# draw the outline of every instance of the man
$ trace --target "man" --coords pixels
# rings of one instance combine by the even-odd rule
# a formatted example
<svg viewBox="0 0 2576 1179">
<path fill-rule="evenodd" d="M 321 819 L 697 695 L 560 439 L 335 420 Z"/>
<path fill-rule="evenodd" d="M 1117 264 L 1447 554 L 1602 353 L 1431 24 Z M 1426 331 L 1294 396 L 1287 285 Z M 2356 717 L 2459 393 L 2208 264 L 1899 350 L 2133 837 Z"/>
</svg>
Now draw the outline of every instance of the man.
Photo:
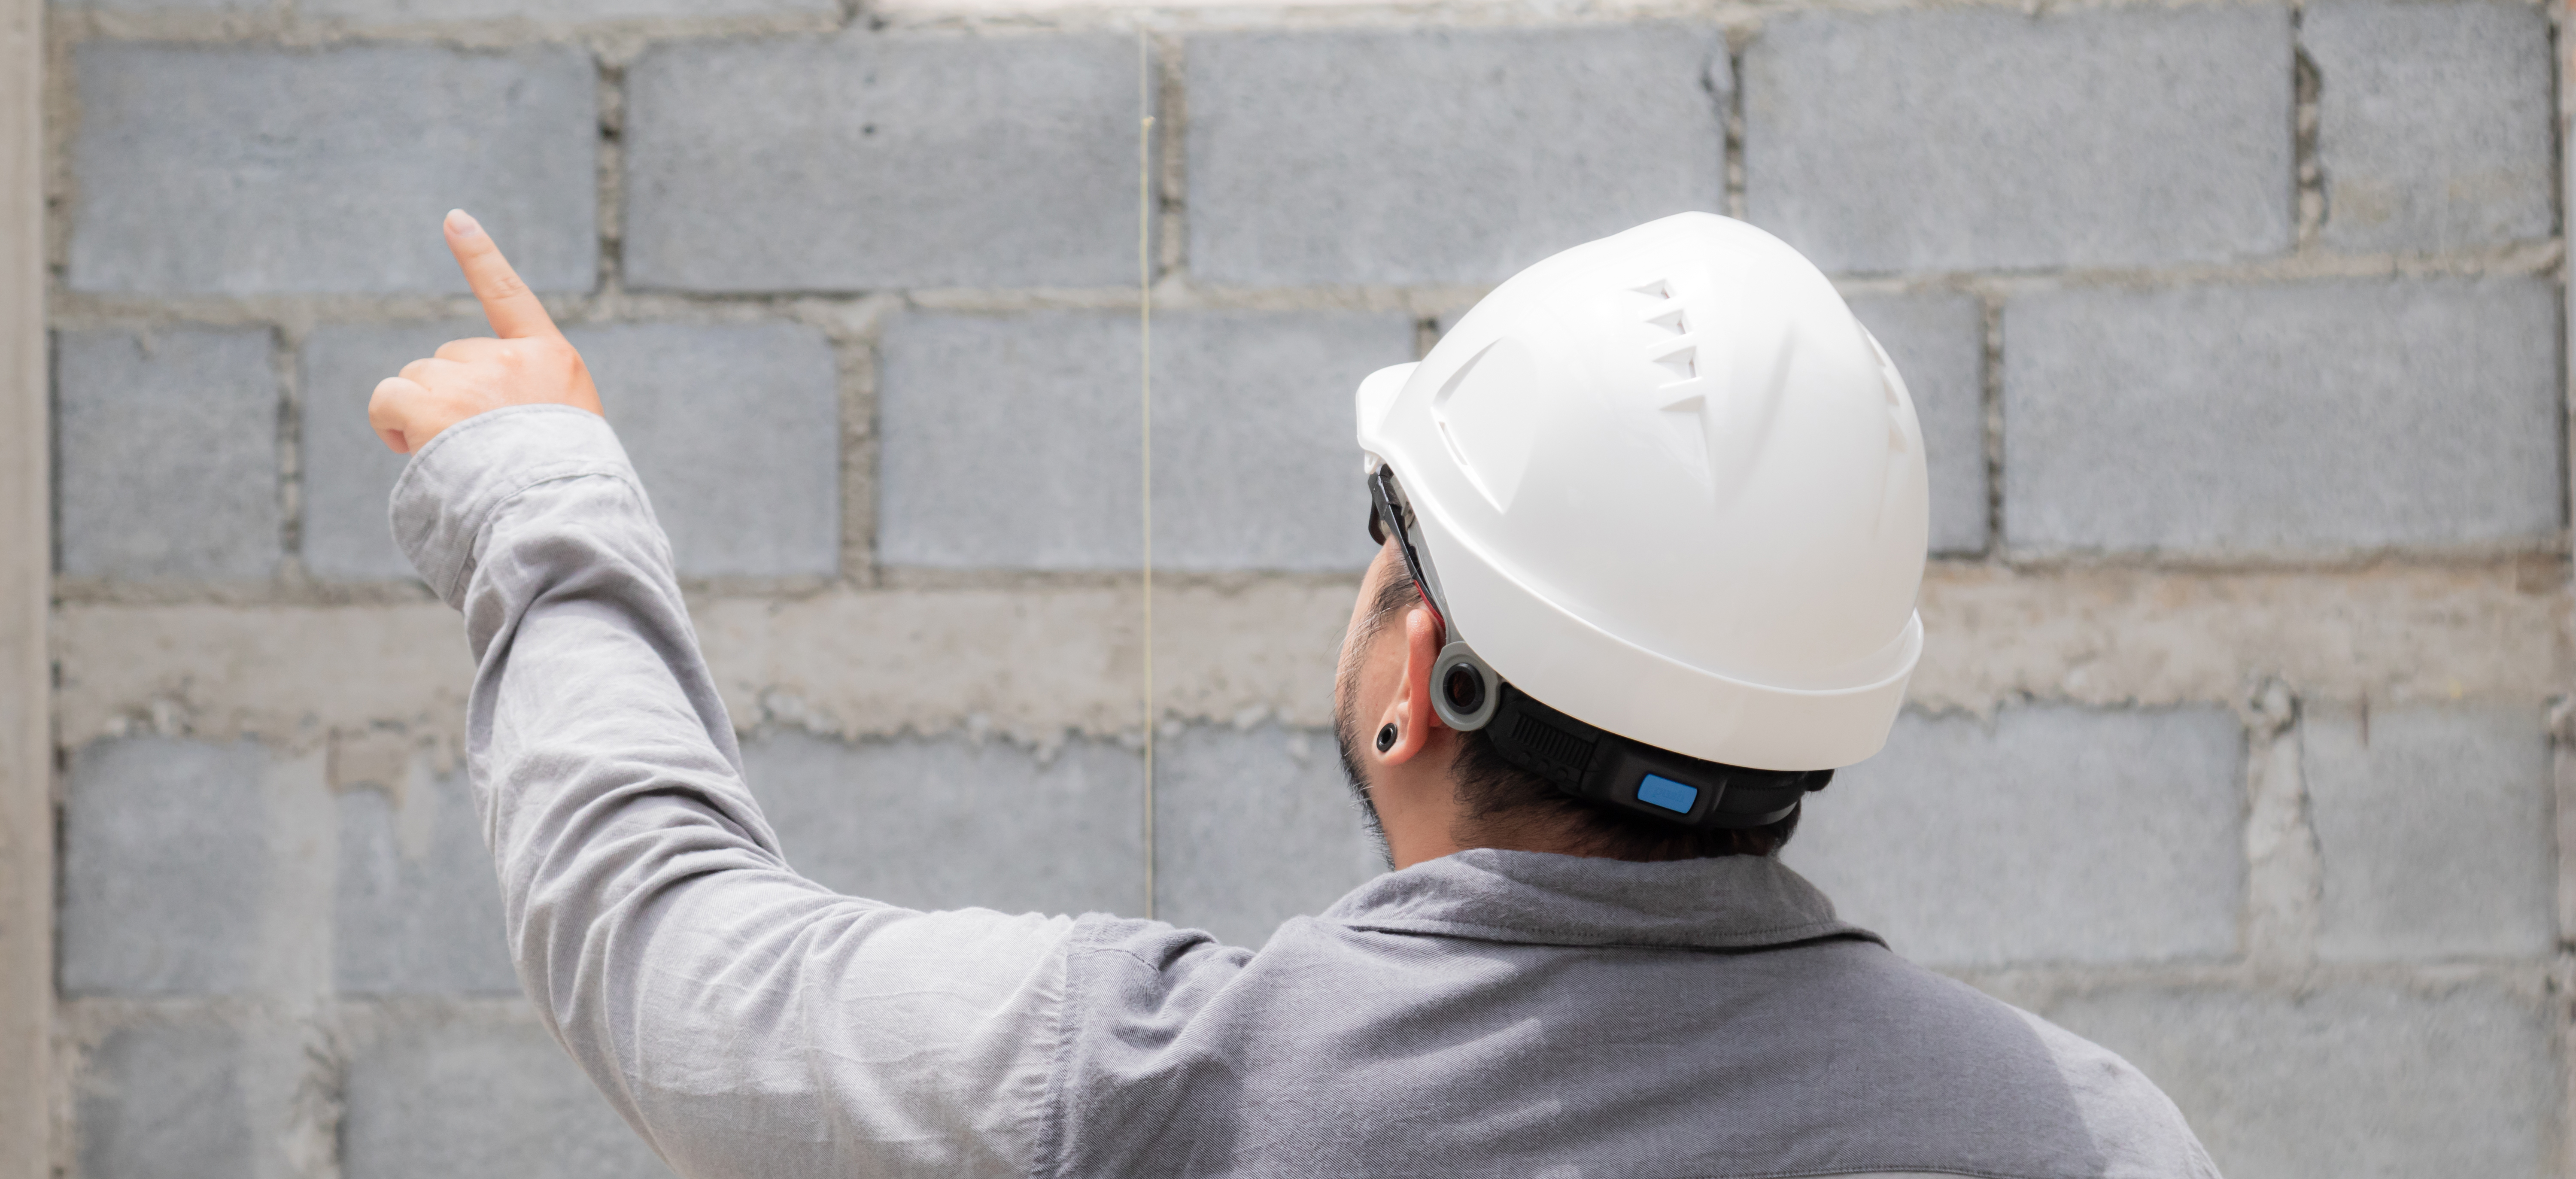
<svg viewBox="0 0 2576 1179">
<path fill-rule="evenodd" d="M 632 1125 L 683 1175 L 1971 1175 L 2032 1179 L 2216 1174 L 2170 1102 L 2113 1054 L 1896 957 L 1775 859 L 1806 792 L 1882 745 L 1917 653 L 1926 501 L 1918 430 L 1900 379 L 1823 278 L 1786 246 L 1740 222 L 1689 213 L 1565 252 L 1499 287 L 1422 362 L 1371 376 L 1357 398 L 1381 551 L 1366 574 L 1342 653 L 1336 703 L 1344 760 L 1382 830 L 1394 870 L 1251 952 L 1152 921 L 909 911 L 830 893 L 793 873 L 743 780 L 732 729 L 696 646 L 657 526 L 580 360 L 473 219 L 457 212 L 446 233 L 498 337 L 452 342 L 378 387 L 370 418 L 392 447 L 416 455 L 393 493 L 394 531 L 430 586 L 464 611 L 479 669 L 470 704 L 470 769 L 498 863 L 520 975 L 552 1029 Z"/>
</svg>

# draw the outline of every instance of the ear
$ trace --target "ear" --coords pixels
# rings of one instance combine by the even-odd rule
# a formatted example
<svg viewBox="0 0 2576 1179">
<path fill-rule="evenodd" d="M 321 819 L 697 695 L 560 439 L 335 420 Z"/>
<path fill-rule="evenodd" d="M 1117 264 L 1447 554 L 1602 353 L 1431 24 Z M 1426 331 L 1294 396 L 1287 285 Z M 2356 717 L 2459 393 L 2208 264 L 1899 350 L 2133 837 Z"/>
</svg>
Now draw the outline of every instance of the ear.
<svg viewBox="0 0 2576 1179">
<path fill-rule="evenodd" d="M 1438 630 L 1429 611 L 1418 605 L 1407 610 L 1403 620 L 1405 656 L 1397 691 L 1378 724 L 1394 723 L 1399 731 L 1396 743 L 1379 756 L 1389 765 L 1406 763 L 1430 743 L 1435 731 L 1445 731 L 1432 705 L 1430 677 L 1440 649 Z"/>
</svg>

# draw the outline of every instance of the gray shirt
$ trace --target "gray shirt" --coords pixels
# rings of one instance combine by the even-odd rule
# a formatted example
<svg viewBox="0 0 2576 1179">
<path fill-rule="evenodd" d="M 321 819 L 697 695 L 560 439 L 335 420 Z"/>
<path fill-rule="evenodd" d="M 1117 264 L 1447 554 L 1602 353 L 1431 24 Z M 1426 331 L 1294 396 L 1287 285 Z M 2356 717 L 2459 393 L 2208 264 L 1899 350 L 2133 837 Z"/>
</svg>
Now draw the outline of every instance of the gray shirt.
<svg viewBox="0 0 2576 1179">
<path fill-rule="evenodd" d="M 1258 953 L 1154 921 L 966 911 L 923 913 L 832 893 L 793 872 L 744 780 L 733 731 L 698 649 L 651 506 L 607 424 L 578 409 L 527 407 L 484 414 L 447 429 L 414 458 L 393 493 L 394 532 L 430 587 L 463 611 L 478 668 L 469 705 L 469 764 L 521 980 L 550 1028 L 631 1125 L 682 1175 L 1488 1175 L 1753 1176 L 1943 1174 L 2028 1179 L 2217 1174 L 2170 1101 L 2114 1054 L 1895 956 L 1776 859 L 1741 857 L 1648 864 L 1476 849 L 1377 877 L 1317 917 L 1287 922 Z"/>
</svg>

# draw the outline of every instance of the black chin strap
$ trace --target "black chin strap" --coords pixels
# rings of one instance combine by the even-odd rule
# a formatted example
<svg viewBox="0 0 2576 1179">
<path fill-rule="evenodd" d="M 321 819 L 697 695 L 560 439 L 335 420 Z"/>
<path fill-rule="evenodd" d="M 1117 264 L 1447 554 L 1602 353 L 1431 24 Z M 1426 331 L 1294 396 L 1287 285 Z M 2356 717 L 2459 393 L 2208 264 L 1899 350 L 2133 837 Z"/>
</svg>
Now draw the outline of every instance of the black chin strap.
<svg viewBox="0 0 2576 1179">
<path fill-rule="evenodd" d="M 1747 828 L 1768 825 L 1790 816 L 1807 792 L 1823 789 L 1833 777 L 1833 770 L 1764 771 L 1691 758 L 1604 731 L 1550 708 L 1503 680 L 1495 713 L 1483 730 L 1504 759 L 1551 782 L 1572 797 L 1692 828 Z"/>
</svg>

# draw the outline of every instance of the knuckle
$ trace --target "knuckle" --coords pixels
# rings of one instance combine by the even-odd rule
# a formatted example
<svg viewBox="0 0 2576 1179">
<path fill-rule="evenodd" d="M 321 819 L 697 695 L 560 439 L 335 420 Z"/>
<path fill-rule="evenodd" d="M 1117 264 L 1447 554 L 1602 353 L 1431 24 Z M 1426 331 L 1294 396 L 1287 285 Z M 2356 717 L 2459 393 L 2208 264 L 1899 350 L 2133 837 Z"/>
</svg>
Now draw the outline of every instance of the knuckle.
<svg viewBox="0 0 2576 1179">
<path fill-rule="evenodd" d="M 578 362 L 578 354 L 567 344 L 553 339 L 530 339 L 517 345 L 521 362 L 524 367 L 541 370 L 559 370 Z"/>
</svg>

